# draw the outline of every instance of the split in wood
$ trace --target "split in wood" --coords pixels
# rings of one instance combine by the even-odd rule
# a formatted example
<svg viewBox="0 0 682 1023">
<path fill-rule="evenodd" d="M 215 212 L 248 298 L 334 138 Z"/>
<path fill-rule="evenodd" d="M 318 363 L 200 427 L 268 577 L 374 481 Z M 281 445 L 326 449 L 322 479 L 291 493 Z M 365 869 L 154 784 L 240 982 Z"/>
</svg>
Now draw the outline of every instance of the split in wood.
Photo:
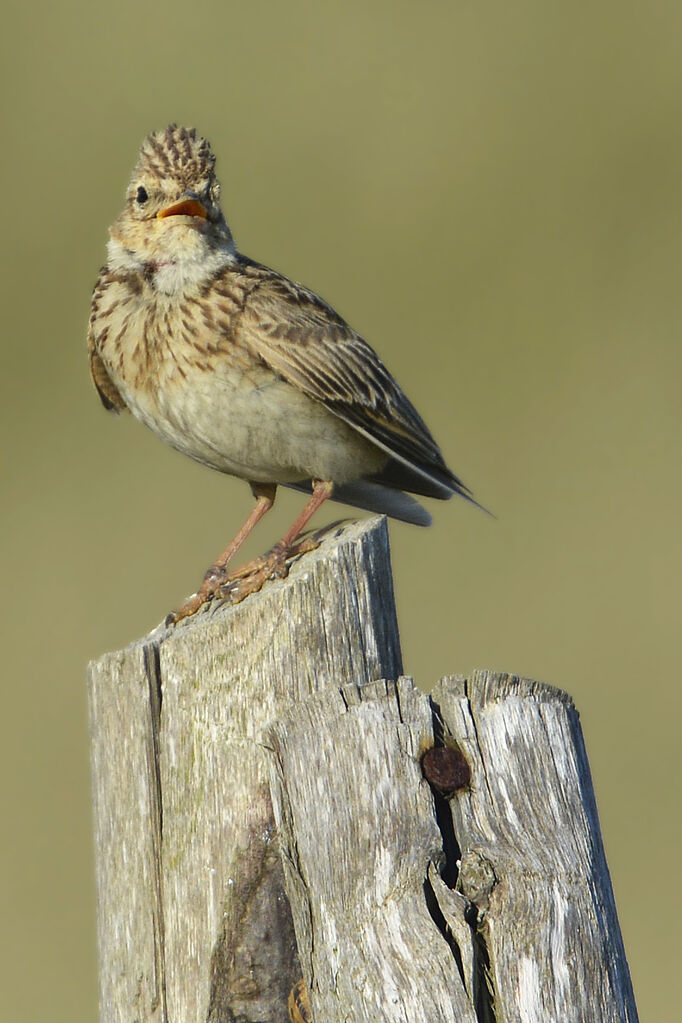
<svg viewBox="0 0 682 1023">
<path fill-rule="evenodd" d="M 282 1023 L 291 986 L 304 974 L 317 1023 L 412 1023 L 479 1023 L 493 1019 L 635 1023 L 637 1016 L 606 863 L 578 714 L 567 694 L 515 676 L 482 672 L 440 680 L 430 701 L 402 672 L 385 521 L 352 524 L 292 565 L 288 579 L 273 582 L 237 607 L 220 606 L 91 665 L 90 708 L 97 869 L 101 1020 Z"/>
</svg>

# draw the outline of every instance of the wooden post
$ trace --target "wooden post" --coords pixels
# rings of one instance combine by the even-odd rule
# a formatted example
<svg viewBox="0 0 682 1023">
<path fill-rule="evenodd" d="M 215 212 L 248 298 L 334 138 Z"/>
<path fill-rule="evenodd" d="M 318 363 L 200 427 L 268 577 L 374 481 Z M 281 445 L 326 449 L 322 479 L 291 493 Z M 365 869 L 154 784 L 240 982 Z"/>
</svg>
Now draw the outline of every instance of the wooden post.
<svg viewBox="0 0 682 1023">
<path fill-rule="evenodd" d="M 558 690 L 516 677 L 479 672 L 473 676 L 442 679 L 430 700 L 407 680 L 325 690 L 286 712 L 268 731 L 273 799 L 283 852 L 286 883 L 314 1020 L 341 1023 L 352 1017 L 354 1023 L 513 1021 L 520 1023 L 633 1023 L 637 1015 L 600 834 L 595 801 L 578 716 L 568 695 Z M 433 797 L 420 769 L 433 745 L 455 753 L 448 792 L 448 769 L 434 773 Z"/>
<path fill-rule="evenodd" d="M 432 696 L 446 744 L 459 747 L 471 768 L 471 784 L 456 792 L 450 802 L 453 832 L 460 851 L 457 888 L 468 900 L 475 926 L 467 957 L 484 970 L 490 998 L 498 1020 L 541 1021 L 637 1021 L 637 1013 L 601 836 L 595 798 L 578 714 L 569 695 L 550 686 L 504 674 L 477 672 L 469 679 L 462 676 L 441 679 Z M 434 889 L 447 921 L 452 903 L 442 884 Z"/>
<path fill-rule="evenodd" d="M 234 607 L 222 607 L 101 658 L 90 667 L 90 697 L 102 1023 L 284 1023 L 289 987 L 304 974 L 316 1023 L 528 1021 L 635 1021 L 636 1015 L 577 716 L 566 694 L 514 678 L 483 675 L 442 680 L 431 702 L 402 674 L 385 521 L 376 519 L 344 526 L 292 567 L 289 577 Z M 423 754 L 433 746 L 453 749 L 461 771 L 454 789 L 443 795 L 442 778 L 422 774 Z"/>
<path fill-rule="evenodd" d="M 348 525 L 294 565 L 287 580 L 270 583 L 261 593 L 239 605 L 196 616 L 172 630 L 159 629 L 123 651 L 105 655 L 90 666 L 90 714 L 98 900 L 98 936 L 100 967 L 100 1014 L 102 1023 L 212 1023 L 285 1020 L 289 988 L 301 976 L 272 816 L 265 757 L 259 741 L 265 725 L 293 703 L 341 679 L 364 683 L 379 676 L 398 677 L 401 667 L 386 524 L 376 519 Z"/>
<path fill-rule="evenodd" d="M 330 688 L 285 713 L 265 737 L 272 754 L 272 787 L 276 818 L 282 843 L 287 890 L 292 907 L 305 979 L 309 989 L 314 1020 L 323 1023 L 386 1021 L 433 1021 L 437 1023 L 475 1023 L 476 1016 L 461 982 L 457 961 L 448 942 L 431 917 L 425 891 L 429 864 L 440 859 L 442 844 L 429 787 L 421 775 L 420 756 L 433 745 L 432 716 L 428 700 L 407 680 Z"/>
</svg>

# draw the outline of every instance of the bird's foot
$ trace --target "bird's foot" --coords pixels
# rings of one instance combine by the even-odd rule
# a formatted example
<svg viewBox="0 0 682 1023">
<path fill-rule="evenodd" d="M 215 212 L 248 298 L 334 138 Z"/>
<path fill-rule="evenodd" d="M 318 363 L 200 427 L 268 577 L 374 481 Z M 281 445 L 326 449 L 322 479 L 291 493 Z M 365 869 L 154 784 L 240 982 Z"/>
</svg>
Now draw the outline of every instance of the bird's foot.
<svg viewBox="0 0 682 1023">
<path fill-rule="evenodd" d="M 287 577 L 292 563 L 295 559 L 319 546 L 319 540 L 309 536 L 293 544 L 286 546 L 277 543 L 267 554 L 244 565 L 230 574 L 226 582 L 219 589 L 217 595 L 231 604 L 239 603 L 249 596 L 260 591 L 266 582 L 273 579 L 283 579 Z"/>
<path fill-rule="evenodd" d="M 239 603 L 252 594 L 260 591 L 264 584 L 271 579 L 286 579 L 293 561 L 305 554 L 318 548 L 324 537 L 333 531 L 340 529 L 347 520 L 338 520 L 328 525 L 300 536 L 294 543 L 287 545 L 279 543 L 266 554 L 255 559 L 228 573 L 227 567 L 218 563 L 214 564 L 206 573 L 201 587 L 176 610 L 170 613 L 165 620 L 166 626 L 171 626 L 194 614 L 214 599 L 233 604 Z"/>
<path fill-rule="evenodd" d="M 230 573 L 227 580 L 217 591 L 216 596 L 232 604 L 240 603 L 248 596 L 260 591 L 265 583 L 272 579 L 283 579 L 287 577 L 292 563 L 299 557 L 318 548 L 324 535 L 339 523 L 333 523 L 332 525 L 303 535 L 292 544 L 286 545 L 279 543 L 265 555 L 251 561 Z"/>
<path fill-rule="evenodd" d="M 226 566 L 216 563 L 209 568 L 205 574 L 202 584 L 198 591 L 191 596 L 176 610 L 168 614 L 165 620 L 166 626 L 174 625 L 186 618 L 192 616 L 211 600 L 225 583 L 228 577 Z"/>
</svg>

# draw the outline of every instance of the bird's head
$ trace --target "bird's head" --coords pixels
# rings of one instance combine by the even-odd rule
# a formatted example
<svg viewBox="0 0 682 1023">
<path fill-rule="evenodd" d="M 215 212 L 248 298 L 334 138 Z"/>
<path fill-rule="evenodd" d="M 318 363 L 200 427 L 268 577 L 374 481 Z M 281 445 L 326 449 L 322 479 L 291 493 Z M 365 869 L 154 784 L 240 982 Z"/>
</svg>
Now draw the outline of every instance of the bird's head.
<svg viewBox="0 0 682 1023">
<path fill-rule="evenodd" d="M 215 174 L 215 158 L 207 140 L 197 136 L 196 131 L 172 124 L 163 131 L 151 134 L 144 141 L 126 195 L 124 208 L 110 229 L 109 265 L 112 269 L 135 270 L 147 273 L 159 291 L 171 294 L 202 283 L 234 259 L 236 252 L 231 233 L 220 208 L 220 186 Z"/>
</svg>

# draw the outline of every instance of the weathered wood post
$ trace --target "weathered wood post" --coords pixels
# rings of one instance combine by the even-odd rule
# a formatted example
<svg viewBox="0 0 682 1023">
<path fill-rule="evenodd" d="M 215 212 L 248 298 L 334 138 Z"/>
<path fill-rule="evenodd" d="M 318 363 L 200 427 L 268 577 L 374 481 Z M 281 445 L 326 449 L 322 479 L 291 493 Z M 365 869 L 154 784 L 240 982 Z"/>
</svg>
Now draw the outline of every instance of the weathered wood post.
<svg viewBox="0 0 682 1023">
<path fill-rule="evenodd" d="M 90 697 L 102 1023 L 284 1023 L 289 987 L 304 974 L 316 1023 L 379 1021 L 634 1021 L 636 1014 L 577 715 L 566 693 L 514 678 L 481 674 L 442 680 L 430 700 L 402 675 L 385 521 L 376 519 L 344 526 L 292 567 L 290 575 L 235 607 L 221 607 L 99 659 L 90 666 Z M 424 753 L 435 746 L 450 750 L 459 771 L 450 791 L 439 771 L 423 773 Z"/>
</svg>

